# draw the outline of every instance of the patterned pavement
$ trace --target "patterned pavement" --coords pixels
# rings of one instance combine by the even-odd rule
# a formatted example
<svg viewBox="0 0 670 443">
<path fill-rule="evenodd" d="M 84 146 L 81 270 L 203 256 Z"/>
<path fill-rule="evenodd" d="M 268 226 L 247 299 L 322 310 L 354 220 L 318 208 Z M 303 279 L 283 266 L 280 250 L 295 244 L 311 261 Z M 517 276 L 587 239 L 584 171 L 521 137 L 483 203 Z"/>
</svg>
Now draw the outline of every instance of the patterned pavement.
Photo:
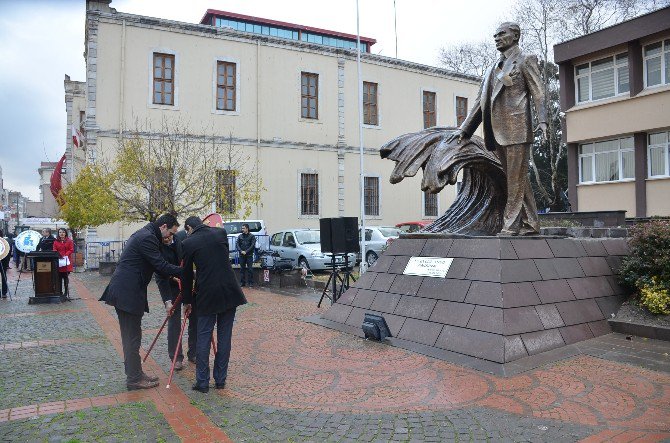
<svg viewBox="0 0 670 443">
<path fill-rule="evenodd" d="M 24 273 L 14 300 L 0 302 L 0 441 L 476 441 L 670 441 L 670 373 L 646 369 L 636 365 L 582 355 L 508 378 L 498 377 L 306 323 L 299 318 L 325 310 L 316 308 L 317 297 L 293 297 L 262 290 L 246 290 L 250 303 L 237 313 L 227 389 L 203 394 L 189 390 L 194 378 L 192 364 L 176 376 L 170 389 L 165 388 L 169 366 L 164 332 L 144 369 L 162 378 L 160 388 L 126 393 L 117 320 L 112 309 L 96 301 L 109 279 L 90 272 L 74 275 L 73 292 L 77 300 L 60 305 L 27 305 L 32 289 Z M 143 321 L 143 348 L 147 349 L 165 316 L 154 284 L 150 286 L 150 312 Z M 670 353 L 669 343 L 648 341 L 637 353 Z M 12 268 L 9 280 L 17 277 Z"/>
</svg>

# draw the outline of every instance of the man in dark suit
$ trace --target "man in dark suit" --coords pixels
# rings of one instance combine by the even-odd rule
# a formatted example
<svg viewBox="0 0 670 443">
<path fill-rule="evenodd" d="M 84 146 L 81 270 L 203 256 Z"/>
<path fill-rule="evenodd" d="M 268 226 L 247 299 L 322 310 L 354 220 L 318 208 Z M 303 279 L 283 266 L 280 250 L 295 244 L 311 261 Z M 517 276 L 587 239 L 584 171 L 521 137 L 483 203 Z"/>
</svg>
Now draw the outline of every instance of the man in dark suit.
<svg viewBox="0 0 670 443">
<path fill-rule="evenodd" d="M 205 226 L 198 217 L 189 217 L 185 223 L 188 236 L 183 243 L 184 259 L 183 290 L 185 312 L 191 312 L 194 264 L 197 271 L 196 279 L 197 289 L 197 305 L 193 314 L 197 317 L 197 329 L 196 382 L 192 388 L 203 393 L 209 391 L 209 356 L 213 327 L 217 324 L 217 350 L 214 363 L 213 375 L 217 389 L 223 389 L 225 385 L 231 348 L 232 331 L 236 307 L 246 303 L 244 295 L 238 283 L 230 263 L 227 233 L 225 229 Z"/>
<path fill-rule="evenodd" d="M 56 239 L 52 234 L 52 230 L 49 228 L 44 228 L 42 231 L 42 237 L 39 242 L 37 246 L 36 251 L 53 251 L 53 245 Z"/>
<path fill-rule="evenodd" d="M 166 214 L 137 231 L 128 239 L 114 273 L 100 300 L 115 307 L 119 320 L 124 356 L 124 361 L 128 390 L 152 388 L 158 385 L 158 379 L 147 375 L 143 372 L 139 352 L 142 333 L 141 322 L 144 312 L 149 312 L 147 296 L 147 287 L 154 272 L 169 276 L 181 276 L 182 269 L 165 261 L 160 252 L 159 246 L 163 238 L 175 234 L 179 225 L 174 215 Z"/>
<path fill-rule="evenodd" d="M 156 272 L 155 278 L 167 315 L 174 308 L 172 314 L 168 320 L 167 327 L 168 355 L 172 362 L 176 351 L 177 357 L 175 364 L 175 370 L 179 371 L 183 369 L 183 352 L 181 344 L 177 350 L 177 345 L 181 328 L 181 321 L 182 305 L 181 301 L 174 303 L 179 294 L 179 287 L 178 280 L 174 277 L 170 277 Z M 171 235 L 162 239 L 160 250 L 163 257 L 168 263 L 175 265 L 179 265 L 183 255 L 181 242 L 176 235 Z"/>
<path fill-rule="evenodd" d="M 540 76 L 538 61 L 534 55 L 528 55 L 521 52 L 518 44 L 521 33 L 519 24 L 507 22 L 500 25 L 494 36 L 496 47 L 501 54 L 500 59 L 488 69 L 485 75 L 477 98 L 463 123 L 446 141 L 452 141 L 456 139 L 460 141 L 470 138 L 482 122 L 487 150 L 496 151 L 507 177 L 507 201 L 503 217 L 503 227 L 500 235 L 531 235 L 539 233 L 539 221 L 535 202 L 528 176 L 530 149 L 534 134 L 531 113 L 531 98 L 539 121 L 535 131 L 540 131 L 545 139 L 547 129 L 543 82 Z"/>
</svg>

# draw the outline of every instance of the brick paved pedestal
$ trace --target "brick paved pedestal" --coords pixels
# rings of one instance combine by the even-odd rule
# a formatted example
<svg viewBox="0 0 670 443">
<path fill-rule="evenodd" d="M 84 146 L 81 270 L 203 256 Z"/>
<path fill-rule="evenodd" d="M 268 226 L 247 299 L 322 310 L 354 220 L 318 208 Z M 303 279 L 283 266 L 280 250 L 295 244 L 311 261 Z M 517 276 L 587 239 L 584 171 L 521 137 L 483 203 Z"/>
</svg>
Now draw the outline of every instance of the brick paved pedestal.
<svg viewBox="0 0 670 443">
<path fill-rule="evenodd" d="M 616 283 L 615 275 L 622 258 L 629 251 L 625 239 L 580 239 L 542 236 L 534 237 L 472 237 L 438 234 L 411 234 L 394 241 L 374 265 L 320 318 L 311 318 L 312 322 L 360 335 L 364 314 L 370 311 L 384 316 L 394 337 L 386 340 L 390 344 L 493 373 L 509 374 L 579 353 L 573 344 L 611 332 L 607 321 L 623 302 L 623 289 Z M 454 259 L 445 279 L 402 275 L 411 256 L 434 257 L 450 257 Z"/>
</svg>

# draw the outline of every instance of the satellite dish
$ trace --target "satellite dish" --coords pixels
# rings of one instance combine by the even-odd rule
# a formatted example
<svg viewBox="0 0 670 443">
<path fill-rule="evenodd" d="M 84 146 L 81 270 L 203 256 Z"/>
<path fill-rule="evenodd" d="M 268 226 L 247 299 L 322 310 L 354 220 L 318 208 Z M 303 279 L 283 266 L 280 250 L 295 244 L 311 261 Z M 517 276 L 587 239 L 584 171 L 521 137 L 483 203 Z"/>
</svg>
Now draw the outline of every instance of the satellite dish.
<svg viewBox="0 0 670 443">
<path fill-rule="evenodd" d="M 6 239 L 0 237 L 0 260 L 4 259 L 9 253 L 10 251 L 10 246 Z"/>
<path fill-rule="evenodd" d="M 39 242 L 42 237 L 40 233 L 34 230 L 27 230 L 20 233 L 15 239 L 15 245 L 18 250 L 24 253 L 29 253 L 35 251 Z"/>
</svg>

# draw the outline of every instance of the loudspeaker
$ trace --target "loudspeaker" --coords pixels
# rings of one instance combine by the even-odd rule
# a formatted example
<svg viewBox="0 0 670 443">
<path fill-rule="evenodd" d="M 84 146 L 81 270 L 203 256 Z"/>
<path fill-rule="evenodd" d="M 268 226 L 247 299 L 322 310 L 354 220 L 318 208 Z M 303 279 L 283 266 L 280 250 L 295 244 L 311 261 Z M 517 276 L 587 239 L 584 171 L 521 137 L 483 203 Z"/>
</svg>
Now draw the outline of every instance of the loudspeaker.
<svg viewBox="0 0 670 443">
<path fill-rule="evenodd" d="M 333 253 L 356 253 L 360 251 L 358 231 L 358 221 L 357 217 L 340 217 L 336 218 L 328 218 L 320 219 L 321 252 Z"/>
</svg>

